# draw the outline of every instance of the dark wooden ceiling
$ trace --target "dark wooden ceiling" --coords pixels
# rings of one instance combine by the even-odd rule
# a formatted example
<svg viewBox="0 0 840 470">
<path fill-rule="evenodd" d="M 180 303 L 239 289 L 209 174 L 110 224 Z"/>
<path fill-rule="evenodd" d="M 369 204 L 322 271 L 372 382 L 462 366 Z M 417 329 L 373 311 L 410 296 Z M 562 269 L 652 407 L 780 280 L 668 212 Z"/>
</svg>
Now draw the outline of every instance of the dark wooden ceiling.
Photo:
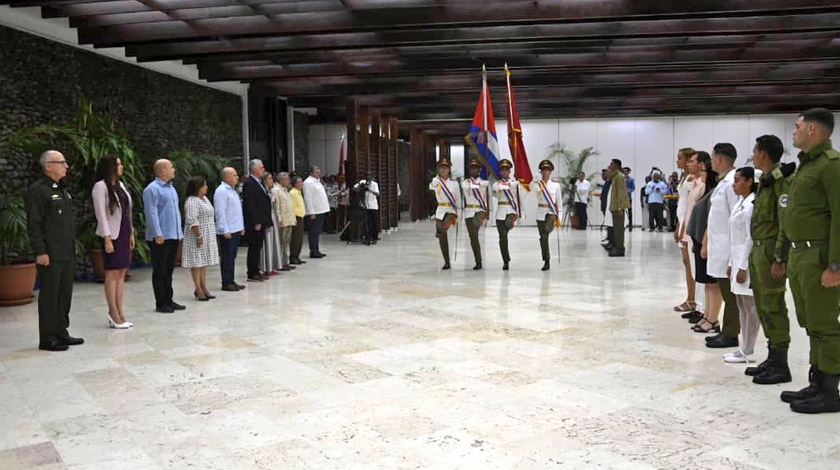
<svg viewBox="0 0 840 470">
<path fill-rule="evenodd" d="M 494 0 L 36 0 L 1 2 L 15 6 L 41 5 L 43 17 L 68 17 L 82 43 L 102 47 L 122 46 L 139 61 L 178 60 L 197 65 L 202 78 L 211 81 L 237 80 L 289 99 L 294 106 L 317 107 L 321 120 L 342 120 L 348 97 L 405 120 L 440 122 L 440 129 L 456 126 L 445 121 L 470 119 L 478 96 L 481 64 L 487 63 L 497 117 L 505 118 L 503 63 L 510 64 L 522 118 L 680 114 L 791 112 L 818 105 L 840 109 L 840 1 L 810 0 L 552 0 L 546 1 Z"/>
</svg>

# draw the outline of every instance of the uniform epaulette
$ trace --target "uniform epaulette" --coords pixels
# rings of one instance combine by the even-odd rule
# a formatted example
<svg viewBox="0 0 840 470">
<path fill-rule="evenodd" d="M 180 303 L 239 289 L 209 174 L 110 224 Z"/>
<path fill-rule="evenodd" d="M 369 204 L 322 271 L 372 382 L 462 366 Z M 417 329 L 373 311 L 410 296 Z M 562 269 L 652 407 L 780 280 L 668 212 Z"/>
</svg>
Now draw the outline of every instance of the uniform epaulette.
<svg viewBox="0 0 840 470">
<path fill-rule="evenodd" d="M 840 159 L 840 152 L 834 149 L 830 149 L 825 151 L 825 153 L 828 159 L 835 160 Z"/>
</svg>

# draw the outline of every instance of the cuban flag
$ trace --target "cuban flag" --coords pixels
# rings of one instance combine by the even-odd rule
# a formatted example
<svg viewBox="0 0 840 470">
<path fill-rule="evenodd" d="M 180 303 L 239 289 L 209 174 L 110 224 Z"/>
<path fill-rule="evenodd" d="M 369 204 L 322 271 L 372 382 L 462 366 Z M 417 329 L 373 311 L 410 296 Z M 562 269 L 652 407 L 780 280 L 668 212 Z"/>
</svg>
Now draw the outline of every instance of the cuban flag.
<svg viewBox="0 0 840 470">
<path fill-rule="evenodd" d="M 482 91 L 476 109 L 473 122 L 468 134 L 464 138 L 474 156 L 482 162 L 481 177 L 485 179 L 489 176 L 498 180 L 499 175 L 498 162 L 499 149 L 496 130 L 489 90 L 487 83 L 486 68 L 482 66 Z"/>
</svg>

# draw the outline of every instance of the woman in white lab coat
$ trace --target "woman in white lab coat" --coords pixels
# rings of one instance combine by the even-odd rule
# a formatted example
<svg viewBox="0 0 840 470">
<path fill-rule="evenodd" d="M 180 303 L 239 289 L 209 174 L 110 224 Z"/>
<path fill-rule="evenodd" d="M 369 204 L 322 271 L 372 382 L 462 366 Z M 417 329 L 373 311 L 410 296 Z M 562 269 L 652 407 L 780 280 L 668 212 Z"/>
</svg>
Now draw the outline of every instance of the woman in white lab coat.
<svg viewBox="0 0 840 470">
<path fill-rule="evenodd" d="M 733 294 L 735 295 L 740 314 L 741 330 L 741 346 L 737 351 L 724 355 L 725 362 L 732 363 L 743 363 L 754 362 L 752 357 L 759 328 L 759 322 L 753 292 L 750 286 L 749 267 L 749 259 L 752 246 L 751 229 L 750 230 L 756 186 L 756 177 L 754 167 L 743 167 L 736 171 L 733 186 L 735 193 L 739 198 L 729 218 L 730 240 L 730 261 L 728 271 Z"/>
</svg>

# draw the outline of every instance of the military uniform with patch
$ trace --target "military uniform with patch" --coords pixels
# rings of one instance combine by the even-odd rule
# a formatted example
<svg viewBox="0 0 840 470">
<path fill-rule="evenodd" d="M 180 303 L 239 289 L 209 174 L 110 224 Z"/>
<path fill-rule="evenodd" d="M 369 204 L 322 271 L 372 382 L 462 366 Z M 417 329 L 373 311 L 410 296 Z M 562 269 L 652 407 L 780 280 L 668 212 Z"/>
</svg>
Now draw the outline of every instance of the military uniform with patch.
<svg viewBox="0 0 840 470">
<path fill-rule="evenodd" d="M 508 233 L 513 229 L 515 222 L 519 216 L 520 205 L 519 184 L 516 179 L 512 178 L 500 179 L 493 183 L 493 195 L 497 202 L 495 217 L 497 230 L 499 235 L 499 242 L 503 263 L 503 270 L 508 270 L 510 260 L 510 256 L 508 246 Z M 508 169 L 512 168 L 512 163 L 506 159 L 502 159 L 499 163 L 499 169 Z"/>
<path fill-rule="evenodd" d="M 438 175 L 429 183 L 429 190 L 434 191 L 437 204 L 437 208 L 435 213 L 436 225 L 436 236 L 439 240 L 440 249 L 445 262 L 443 269 L 450 269 L 450 259 L 448 239 L 448 230 L 452 225 L 457 223 L 457 214 L 458 204 L 460 200 L 460 189 L 458 181 L 450 178 L 445 180 Z M 440 160 L 436 166 L 451 168 L 451 163 L 447 160 Z"/>
<path fill-rule="evenodd" d="M 481 247 L 479 237 L 479 230 L 486 220 L 489 212 L 489 181 L 479 178 L 468 177 L 462 182 L 462 187 L 464 198 L 464 217 L 475 261 L 474 271 L 482 269 L 482 264 Z M 470 169 L 477 169 L 481 167 L 481 163 L 475 159 L 469 162 Z"/>
</svg>

